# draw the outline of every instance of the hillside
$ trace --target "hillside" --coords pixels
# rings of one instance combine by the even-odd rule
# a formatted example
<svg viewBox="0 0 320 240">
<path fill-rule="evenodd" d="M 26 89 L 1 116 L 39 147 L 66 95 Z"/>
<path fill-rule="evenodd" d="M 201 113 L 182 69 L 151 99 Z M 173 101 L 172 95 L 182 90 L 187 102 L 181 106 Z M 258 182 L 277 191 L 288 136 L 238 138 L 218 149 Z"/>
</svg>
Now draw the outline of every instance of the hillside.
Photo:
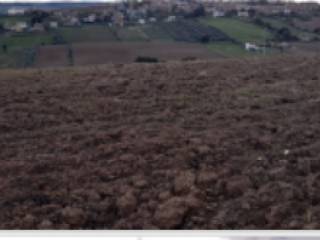
<svg viewBox="0 0 320 240">
<path fill-rule="evenodd" d="M 272 37 L 271 33 L 267 30 L 256 25 L 252 23 L 233 18 L 222 18 L 218 19 L 210 18 L 202 19 L 200 21 L 210 26 L 218 29 L 226 34 L 230 37 L 242 43 L 251 42 L 260 43 L 262 44 Z"/>
<path fill-rule="evenodd" d="M 290 57 L 277 58 L 180 62 L 154 64 L 100 65 L 91 67 L 0 71 L 0 157 L 1 161 L 0 176 L 0 229 L 9 229 L 217 229 L 320 229 L 320 196 L 318 191 L 320 171 L 319 152 L 319 124 L 320 57 Z"/>
<path fill-rule="evenodd" d="M 205 60 L 216 58 L 227 58 L 269 55 L 276 55 L 284 52 L 289 53 L 297 51 L 304 52 L 305 48 L 297 48 L 302 44 L 315 50 L 319 47 L 318 34 L 307 30 L 302 30 L 292 24 L 293 18 L 284 19 L 279 17 L 267 17 L 252 19 L 245 19 L 237 17 L 226 17 L 220 18 L 202 17 L 190 19 L 178 19 L 172 22 L 160 21 L 155 23 L 135 24 L 122 27 L 110 26 L 108 24 L 99 22 L 90 24 L 85 22 L 80 26 L 62 26 L 44 31 L 34 32 L 22 32 L 0 33 L 0 68 L 18 68 L 67 66 L 85 62 L 86 65 L 114 63 L 132 63 L 137 57 L 141 57 L 139 52 L 145 53 L 147 57 L 155 57 L 161 61 L 172 60 L 177 60 L 177 57 L 169 57 L 172 50 L 177 48 L 179 53 L 170 55 L 177 55 L 179 60 L 187 58 L 195 58 Z M 21 21 L 30 22 L 30 16 L 0 16 L 0 23 L 17 23 Z M 245 43 L 249 43 L 260 45 L 260 51 L 249 51 L 245 49 Z M 106 51 L 111 48 L 117 50 L 120 45 L 124 46 L 126 54 L 120 55 L 122 51 Z M 57 58 L 51 58 L 54 48 L 58 49 Z M 138 53 L 132 57 L 131 53 Z M 95 56 L 89 58 L 87 54 Z M 169 56 L 164 58 L 163 53 Z M 152 49 L 151 51 L 144 49 Z M 67 59 L 73 57 L 75 59 Z"/>
</svg>

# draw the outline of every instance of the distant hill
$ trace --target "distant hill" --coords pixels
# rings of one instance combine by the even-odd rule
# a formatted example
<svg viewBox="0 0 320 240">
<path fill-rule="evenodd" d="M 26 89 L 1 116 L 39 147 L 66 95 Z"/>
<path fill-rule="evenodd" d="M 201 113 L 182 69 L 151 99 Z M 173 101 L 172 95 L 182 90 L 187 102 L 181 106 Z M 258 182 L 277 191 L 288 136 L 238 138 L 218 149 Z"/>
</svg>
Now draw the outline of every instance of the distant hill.
<svg viewBox="0 0 320 240">
<path fill-rule="evenodd" d="M 45 10 L 64 9 L 82 7 L 87 7 L 105 4 L 106 3 L 96 2 L 89 2 L 91 3 L 85 2 L 52 2 L 50 3 L 0 3 L 0 13 L 5 13 L 9 9 L 15 7 L 23 8 L 28 9 L 38 9 Z"/>
</svg>

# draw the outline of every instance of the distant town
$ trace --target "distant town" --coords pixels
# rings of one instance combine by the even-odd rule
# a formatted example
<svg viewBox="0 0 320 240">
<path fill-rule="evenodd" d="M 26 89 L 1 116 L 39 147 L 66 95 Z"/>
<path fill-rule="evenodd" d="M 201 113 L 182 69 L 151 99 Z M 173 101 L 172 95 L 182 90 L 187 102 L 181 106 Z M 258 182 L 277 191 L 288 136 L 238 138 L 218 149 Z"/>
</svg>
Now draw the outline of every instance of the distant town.
<svg viewBox="0 0 320 240">
<path fill-rule="evenodd" d="M 142 1 L 130 1 L 114 3 L 97 4 L 97 7 L 90 3 L 90 7 L 77 7 L 64 9 L 62 3 L 60 5 L 62 9 L 44 10 L 36 9 L 36 5 L 31 9 L 17 6 L 9 8 L 3 15 L 12 16 L 25 16 L 18 21 L 2 21 L 0 27 L 1 31 L 14 32 L 24 32 L 45 31 L 65 26 L 72 27 L 76 27 L 85 24 L 94 24 L 96 23 L 120 27 L 135 25 L 143 25 L 148 23 L 163 22 L 172 22 L 182 18 L 195 18 L 203 16 L 210 16 L 216 18 L 237 16 L 243 18 L 256 18 L 260 16 L 293 16 L 301 18 L 309 18 L 314 15 L 319 18 L 312 20 L 320 22 L 320 5 L 312 2 L 304 3 L 300 3 L 276 1 L 269 2 L 265 0 L 242 2 L 235 2 L 191 0 L 146 0 Z M 309 28 L 314 32 L 320 31 L 319 26 L 311 22 Z"/>
<path fill-rule="evenodd" d="M 320 32 L 320 5 L 312 2 L 301 3 L 265 0 L 240 2 L 228 1 L 196 0 L 134 0 L 114 3 L 71 3 L 13 4 L 0 4 L 0 67 L 66 66 L 84 64 L 97 64 L 111 62 L 125 63 L 152 57 L 152 61 L 164 61 L 176 59 L 193 59 L 253 56 L 295 52 L 299 51 L 315 53 L 319 46 Z"/>
</svg>

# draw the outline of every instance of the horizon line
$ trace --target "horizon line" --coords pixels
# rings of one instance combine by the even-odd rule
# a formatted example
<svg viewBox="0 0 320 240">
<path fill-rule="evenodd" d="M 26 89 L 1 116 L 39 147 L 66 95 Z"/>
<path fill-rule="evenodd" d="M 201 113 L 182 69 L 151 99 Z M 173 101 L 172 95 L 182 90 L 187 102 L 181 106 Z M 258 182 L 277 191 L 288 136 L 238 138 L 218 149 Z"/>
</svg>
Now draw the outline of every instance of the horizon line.
<svg viewBox="0 0 320 240">
<path fill-rule="evenodd" d="M 7 4 L 13 4 L 17 3 L 28 4 L 35 4 L 44 3 L 42 4 L 49 3 L 109 3 L 122 2 L 131 1 L 129 0 L 0 0 L 0 4 L 6 3 Z M 283 2 L 308 3 L 315 3 L 320 4 L 320 0 L 268 0 L 268 2 Z M 233 2 L 248 2 L 253 0 L 210 0 L 213 1 Z M 143 1 L 145 0 L 141 0 L 139 1 Z"/>
</svg>

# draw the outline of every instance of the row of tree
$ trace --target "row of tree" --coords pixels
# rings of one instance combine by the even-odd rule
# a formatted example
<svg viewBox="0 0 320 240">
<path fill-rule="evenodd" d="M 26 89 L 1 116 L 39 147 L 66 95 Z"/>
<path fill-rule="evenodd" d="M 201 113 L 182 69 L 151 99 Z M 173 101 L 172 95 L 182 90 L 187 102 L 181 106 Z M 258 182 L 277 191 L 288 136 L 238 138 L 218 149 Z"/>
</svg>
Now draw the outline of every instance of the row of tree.
<svg viewBox="0 0 320 240">
<path fill-rule="evenodd" d="M 7 52 L 7 48 L 8 48 L 6 44 L 2 44 L 1 46 L 1 50 L 4 54 L 5 53 Z M 0 35 L 4 33 L 5 32 L 5 28 L 4 28 L 3 24 L 0 23 Z"/>
</svg>

